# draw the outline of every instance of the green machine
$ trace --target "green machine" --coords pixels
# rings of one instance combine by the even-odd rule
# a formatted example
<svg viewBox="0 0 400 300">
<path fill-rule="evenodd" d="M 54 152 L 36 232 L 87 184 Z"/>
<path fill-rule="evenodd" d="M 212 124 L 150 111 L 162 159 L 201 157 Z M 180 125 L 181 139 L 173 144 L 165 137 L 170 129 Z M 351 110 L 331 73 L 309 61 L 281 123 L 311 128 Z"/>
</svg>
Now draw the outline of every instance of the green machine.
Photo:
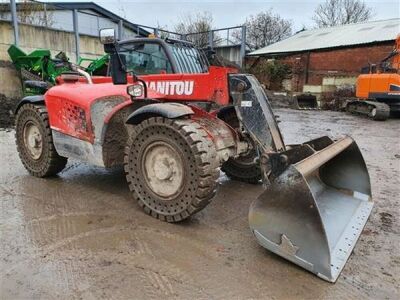
<svg viewBox="0 0 400 300">
<path fill-rule="evenodd" d="M 15 67 L 20 73 L 22 83 L 23 93 L 25 96 L 32 95 L 39 95 L 43 94 L 52 86 L 56 84 L 56 78 L 64 72 L 70 72 L 76 70 L 77 67 L 83 69 L 91 75 L 96 75 L 103 76 L 107 75 L 109 56 L 105 55 L 97 59 L 79 58 L 79 63 L 76 65 L 70 62 L 69 59 L 64 52 L 60 52 L 52 58 L 50 50 L 46 49 L 38 49 L 28 54 L 15 45 L 11 45 L 8 50 L 8 53 Z M 86 62 L 90 62 L 88 66 L 84 68 L 80 65 Z"/>
<path fill-rule="evenodd" d="M 94 76 L 107 76 L 108 72 L 108 68 L 109 56 L 110 55 L 106 54 L 101 57 L 97 59 L 82 58 L 82 57 L 79 58 L 78 65 L 82 67 L 85 62 L 90 62 L 88 66 L 85 69 L 85 71 Z"/>
</svg>

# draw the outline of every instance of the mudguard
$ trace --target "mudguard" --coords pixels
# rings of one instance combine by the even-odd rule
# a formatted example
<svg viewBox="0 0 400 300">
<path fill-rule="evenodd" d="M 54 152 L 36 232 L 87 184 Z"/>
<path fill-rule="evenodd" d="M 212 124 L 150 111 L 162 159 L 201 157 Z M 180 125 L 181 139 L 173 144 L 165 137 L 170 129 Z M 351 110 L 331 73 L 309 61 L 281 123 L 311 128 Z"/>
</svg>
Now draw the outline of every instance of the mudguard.
<svg viewBox="0 0 400 300">
<path fill-rule="evenodd" d="M 28 96 L 23 98 L 18 104 L 15 110 L 15 114 L 17 114 L 18 110 L 22 107 L 21 106 L 27 103 L 36 104 L 45 104 L 44 95 L 36 95 L 34 96 Z"/>
<path fill-rule="evenodd" d="M 174 119 L 194 114 L 194 111 L 188 106 L 183 104 L 177 103 L 153 103 L 155 104 L 150 104 L 142 107 L 138 109 L 128 116 L 126 123 L 136 125 L 140 123 L 144 120 L 150 117 L 156 116 L 160 116 L 171 119 Z"/>
</svg>

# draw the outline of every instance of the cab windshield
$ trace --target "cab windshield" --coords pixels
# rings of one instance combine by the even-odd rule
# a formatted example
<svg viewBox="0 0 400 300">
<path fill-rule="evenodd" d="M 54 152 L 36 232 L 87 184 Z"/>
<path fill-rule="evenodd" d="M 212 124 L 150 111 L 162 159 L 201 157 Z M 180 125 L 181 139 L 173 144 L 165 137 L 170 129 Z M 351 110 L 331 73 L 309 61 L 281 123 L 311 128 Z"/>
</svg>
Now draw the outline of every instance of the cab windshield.
<svg viewBox="0 0 400 300">
<path fill-rule="evenodd" d="M 120 51 L 119 50 L 120 56 L 124 59 L 127 72 L 132 72 L 138 75 L 161 74 L 166 74 L 173 73 L 172 67 L 170 62 L 167 57 L 163 48 L 160 44 L 154 43 L 148 43 L 144 42 L 142 43 L 134 43 L 126 45 L 121 46 Z"/>
<path fill-rule="evenodd" d="M 166 54 L 163 46 L 159 43 L 139 42 L 134 43 L 124 44 L 120 46 L 119 54 L 124 60 L 127 72 L 132 72 L 138 75 L 163 74 L 168 74 L 173 73 L 173 69 L 171 63 Z M 187 73 L 191 74 L 196 73 L 202 73 L 207 72 L 208 66 L 204 54 L 192 46 L 181 43 L 166 43 L 175 61 L 175 68 L 177 73 Z"/>
</svg>

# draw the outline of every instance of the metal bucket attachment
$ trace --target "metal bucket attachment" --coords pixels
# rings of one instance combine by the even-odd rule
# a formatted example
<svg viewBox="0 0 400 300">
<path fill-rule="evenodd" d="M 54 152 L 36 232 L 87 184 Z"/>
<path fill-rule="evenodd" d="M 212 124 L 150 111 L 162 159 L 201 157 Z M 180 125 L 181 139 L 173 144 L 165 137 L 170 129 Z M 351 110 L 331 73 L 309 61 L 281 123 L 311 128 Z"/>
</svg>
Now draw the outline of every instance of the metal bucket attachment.
<svg viewBox="0 0 400 300">
<path fill-rule="evenodd" d="M 261 245 L 271 251 L 314 273 L 325 280 L 335 282 L 349 257 L 364 226 L 370 214 L 373 204 L 371 198 L 371 192 L 369 175 L 364 160 L 356 143 L 349 136 L 335 142 L 326 137 L 319 139 L 294 147 L 282 153 L 290 165 L 272 181 L 271 185 L 251 204 L 249 215 L 250 227 Z"/>
<path fill-rule="evenodd" d="M 302 94 L 293 97 L 293 105 L 295 109 L 304 110 L 314 110 L 318 109 L 318 103 L 316 97 L 316 96 L 309 94 Z"/>
</svg>

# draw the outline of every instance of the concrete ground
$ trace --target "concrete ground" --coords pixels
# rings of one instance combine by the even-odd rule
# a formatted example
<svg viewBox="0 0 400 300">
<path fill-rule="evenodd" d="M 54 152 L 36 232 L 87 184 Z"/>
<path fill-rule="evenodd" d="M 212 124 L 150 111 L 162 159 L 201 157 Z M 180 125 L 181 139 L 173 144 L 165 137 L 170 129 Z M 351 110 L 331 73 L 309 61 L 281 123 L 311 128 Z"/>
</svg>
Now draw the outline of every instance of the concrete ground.
<svg viewBox="0 0 400 300">
<path fill-rule="evenodd" d="M 337 112 L 277 110 L 286 143 L 293 143 L 324 135 L 337 135 L 348 134 L 354 137 L 362 150 L 370 171 L 375 206 L 361 237 L 336 284 L 328 283 L 260 247 L 248 229 L 247 215 L 249 204 L 262 190 L 262 186 L 230 181 L 221 173 L 219 192 L 213 202 L 204 210 L 190 220 L 179 224 L 167 224 L 146 216 L 131 198 L 126 185 L 122 169 L 106 170 L 71 161 L 60 176 L 52 179 L 40 179 L 29 176 L 20 162 L 15 149 L 13 131 L 0 131 L 0 240 L 0 299 L 30 299 L 34 298 L 89 299 L 153 299 L 157 298 L 202 299 L 333 299 L 400 299 L 400 223 L 399 218 L 400 196 L 400 119 L 378 122 Z"/>
</svg>

